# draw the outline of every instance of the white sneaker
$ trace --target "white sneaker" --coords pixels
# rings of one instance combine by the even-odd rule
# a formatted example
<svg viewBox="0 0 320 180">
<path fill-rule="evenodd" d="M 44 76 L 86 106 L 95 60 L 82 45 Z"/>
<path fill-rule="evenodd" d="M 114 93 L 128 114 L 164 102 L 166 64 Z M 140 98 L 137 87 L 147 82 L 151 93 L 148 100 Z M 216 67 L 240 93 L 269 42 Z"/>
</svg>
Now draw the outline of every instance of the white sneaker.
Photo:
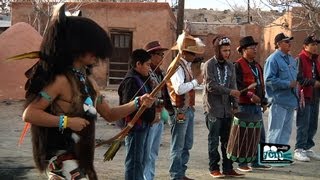
<svg viewBox="0 0 320 180">
<path fill-rule="evenodd" d="M 296 149 L 294 152 L 294 159 L 299 160 L 297 161 L 308 162 L 310 161 L 310 158 L 306 155 L 306 151 L 302 149 Z"/>
<path fill-rule="evenodd" d="M 316 154 L 314 151 L 309 149 L 309 150 L 306 151 L 307 158 L 308 157 L 312 159 L 319 160 L 320 160 L 320 155 Z"/>
</svg>

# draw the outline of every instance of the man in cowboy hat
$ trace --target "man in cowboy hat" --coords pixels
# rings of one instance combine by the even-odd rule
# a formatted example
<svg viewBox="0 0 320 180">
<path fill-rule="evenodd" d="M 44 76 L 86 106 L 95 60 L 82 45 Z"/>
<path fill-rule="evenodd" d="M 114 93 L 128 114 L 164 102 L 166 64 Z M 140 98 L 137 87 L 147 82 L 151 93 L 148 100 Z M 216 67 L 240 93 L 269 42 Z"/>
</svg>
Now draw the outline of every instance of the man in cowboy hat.
<svg viewBox="0 0 320 180">
<path fill-rule="evenodd" d="M 204 53 L 204 46 L 199 38 L 197 39 L 191 36 L 187 36 L 184 41 L 184 44 L 182 48 L 182 53 L 179 66 L 177 70 L 170 79 L 167 83 L 171 101 L 173 106 L 174 112 L 170 119 L 171 131 L 172 138 L 171 139 L 170 158 L 171 162 L 169 171 L 171 180 L 172 179 L 186 180 L 191 179 L 186 177 L 187 164 L 189 159 L 189 152 L 192 147 L 193 143 L 194 110 L 195 100 L 195 93 L 194 88 L 201 84 L 203 80 L 202 74 L 194 78 L 191 69 L 191 63 L 195 58 L 196 54 L 200 54 Z"/>
<path fill-rule="evenodd" d="M 145 165 L 144 174 L 144 180 L 150 180 L 154 179 L 155 171 L 155 162 L 158 156 L 159 149 L 161 141 L 162 134 L 164 126 L 164 122 L 167 121 L 169 116 L 166 110 L 167 108 L 172 114 L 172 107 L 169 95 L 166 86 L 162 87 L 162 91 L 157 94 L 156 109 L 156 116 L 155 120 L 151 123 L 151 127 L 147 136 L 145 153 L 147 154 L 144 160 Z M 168 48 L 165 48 L 160 45 L 159 41 L 151 41 L 144 46 L 144 48 L 151 56 L 151 67 L 149 75 L 150 75 L 152 83 L 152 89 L 153 89 L 160 84 L 164 77 L 164 73 L 160 67 L 162 63 L 164 56 L 164 52 L 168 50 Z"/>
<path fill-rule="evenodd" d="M 268 103 L 265 97 L 264 85 L 263 80 L 263 69 L 255 60 L 257 52 L 257 48 L 258 42 L 255 42 L 252 36 L 247 36 L 240 39 L 239 43 L 240 45 L 237 49 L 242 57 L 236 61 L 235 66 L 236 72 L 237 86 L 239 90 L 244 89 L 253 83 L 257 83 L 257 86 L 253 89 L 247 90 L 241 93 L 239 100 L 239 111 L 249 113 L 257 116 L 262 120 L 262 115 L 261 106 L 263 109 L 263 113 L 266 109 Z M 253 168 L 266 169 L 271 169 L 271 166 L 259 165 L 257 155 L 256 158 L 251 164 Z M 252 168 L 246 163 L 239 163 L 238 171 L 247 172 L 252 171 Z M 265 143 L 265 131 L 264 126 L 262 121 L 261 134 L 260 137 L 260 142 Z"/>
<path fill-rule="evenodd" d="M 318 118 L 319 110 L 319 101 L 320 93 L 319 95 L 320 81 L 320 64 L 318 60 L 319 55 L 317 53 L 318 45 L 320 42 L 314 35 L 312 35 L 305 38 L 302 49 L 297 59 L 298 61 L 298 74 L 297 79 L 300 85 L 299 88 L 300 95 L 299 99 L 300 105 L 297 113 L 296 120 L 297 132 L 295 148 L 294 159 L 301 161 L 310 161 L 310 158 L 316 160 L 320 160 L 320 156 L 315 153 L 311 149 L 315 144 L 313 138 L 317 131 Z"/>
<path fill-rule="evenodd" d="M 266 139 L 267 143 L 284 144 L 288 144 L 290 139 L 292 128 L 292 123 L 294 111 L 298 105 L 296 85 L 297 85 L 297 63 L 294 59 L 289 53 L 291 45 L 291 41 L 294 37 L 287 37 L 284 33 L 280 33 L 275 36 L 275 46 L 276 50 L 267 58 L 266 63 L 264 67 L 264 81 L 266 88 L 266 95 L 271 102 L 270 110 L 268 118 L 268 126 L 267 135 Z"/>
</svg>

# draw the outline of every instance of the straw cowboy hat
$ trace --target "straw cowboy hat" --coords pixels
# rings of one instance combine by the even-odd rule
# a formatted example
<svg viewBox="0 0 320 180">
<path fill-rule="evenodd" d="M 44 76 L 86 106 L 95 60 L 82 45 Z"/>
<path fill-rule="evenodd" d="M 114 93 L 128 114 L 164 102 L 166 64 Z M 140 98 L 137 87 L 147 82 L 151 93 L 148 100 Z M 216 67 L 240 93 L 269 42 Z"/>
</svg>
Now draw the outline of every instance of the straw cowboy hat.
<svg viewBox="0 0 320 180">
<path fill-rule="evenodd" d="M 205 46 L 201 40 L 200 38 L 196 38 L 190 35 L 187 35 L 185 39 L 183 44 L 182 51 L 185 51 L 197 54 L 203 54 L 205 51 Z M 176 45 L 172 47 L 171 50 L 179 50 L 178 46 Z"/>
<path fill-rule="evenodd" d="M 168 50 L 168 48 L 164 48 L 160 45 L 159 41 L 152 41 L 148 43 L 144 46 L 144 50 L 148 51 L 146 52 L 159 51 L 164 51 Z"/>
</svg>

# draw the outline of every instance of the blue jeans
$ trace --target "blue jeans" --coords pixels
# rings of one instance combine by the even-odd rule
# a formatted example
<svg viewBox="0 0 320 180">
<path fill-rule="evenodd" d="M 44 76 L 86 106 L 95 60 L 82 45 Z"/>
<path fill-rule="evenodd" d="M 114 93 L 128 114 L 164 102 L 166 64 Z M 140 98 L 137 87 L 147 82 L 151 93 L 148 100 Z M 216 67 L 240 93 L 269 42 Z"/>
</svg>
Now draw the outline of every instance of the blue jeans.
<svg viewBox="0 0 320 180">
<path fill-rule="evenodd" d="M 219 143 L 219 138 L 220 136 L 221 148 L 222 156 L 223 160 L 222 162 L 223 172 L 228 172 L 232 170 L 233 168 L 232 164 L 233 162 L 229 159 L 227 157 L 226 150 L 228 142 L 230 130 L 231 126 L 232 118 L 218 118 L 214 117 L 209 113 L 207 114 L 206 115 L 206 125 L 209 131 L 208 138 L 208 144 L 209 166 L 209 172 L 217 170 L 221 171 L 220 170 L 219 163 L 220 159 L 220 155 L 218 151 Z"/>
<path fill-rule="evenodd" d="M 184 177 L 187 169 L 187 162 L 188 164 L 190 154 L 189 153 L 193 145 L 193 138 L 194 116 L 194 112 L 193 108 L 190 107 L 185 110 L 184 115 L 185 113 L 185 120 L 182 122 L 177 121 L 176 117 L 175 116 L 171 116 L 170 122 L 171 128 L 171 135 L 170 160 L 170 166 L 169 170 L 171 179 L 180 179 Z"/>
<path fill-rule="evenodd" d="M 155 171 L 155 162 L 158 156 L 159 148 L 160 148 L 161 140 L 164 124 L 162 120 L 159 121 L 161 122 L 156 123 L 151 126 L 147 137 L 147 141 L 145 151 L 145 153 L 149 155 L 144 160 L 144 168 L 145 166 L 144 173 L 144 179 L 147 180 L 152 180 L 154 179 Z"/>
<path fill-rule="evenodd" d="M 268 120 L 268 124 L 267 143 L 283 144 L 287 145 L 289 142 L 291 134 L 292 128 L 292 124 L 293 116 L 295 108 L 293 107 L 287 107 L 277 104 L 272 104 L 270 108 L 270 110 Z"/>
<path fill-rule="evenodd" d="M 254 114 L 259 116 L 259 120 L 260 118 L 262 121 L 261 131 L 260 138 L 260 143 L 265 143 L 265 130 L 263 120 L 261 108 L 261 106 L 257 105 L 240 105 L 239 107 L 239 111 L 241 112 L 245 112 L 250 114 Z M 258 158 L 256 154 L 256 159 L 252 162 L 251 163 L 253 166 L 258 165 Z M 247 166 L 247 163 L 239 163 L 239 166 Z"/>
<path fill-rule="evenodd" d="M 144 166 L 144 160 L 148 155 L 145 151 L 146 142 L 148 133 L 151 126 L 147 126 L 142 129 L 131 131 L 128 135 L 125 140 L 126 151 L 125 166 L 125 179 L 128 180 L 142 180 L 144 179 L 143 175 L 145 167 Z"/>
<path fill-rule="evenodd" d="M 303 109 L 299 108 L 297 114 L 296 122 L 297 130 L 295 149 L 302 149 L 307 150 L 311 148 L 315 145 L 313 139 L 317 131 L 318 124 L 319 104 L 319 100 L 317 100 L 317 101 L 311 104 L 307 103 Z"/>
</svg>

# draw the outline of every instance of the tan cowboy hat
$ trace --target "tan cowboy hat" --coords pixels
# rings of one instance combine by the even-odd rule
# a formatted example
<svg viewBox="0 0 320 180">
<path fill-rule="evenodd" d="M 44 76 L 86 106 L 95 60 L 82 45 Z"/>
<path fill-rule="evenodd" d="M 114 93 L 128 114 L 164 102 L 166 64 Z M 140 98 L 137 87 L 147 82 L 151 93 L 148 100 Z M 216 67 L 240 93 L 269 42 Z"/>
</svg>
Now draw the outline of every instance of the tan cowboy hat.
<svg viewBox="0 0 320 180">
<path fill-rule="evenodd" d="M 203 54 L 205 51 L 205 46 L 203 42 L 202 42 L 200 38 L 196 38 L 190 35 L 186 35 L 183 45 L 182 50 L 183 51 L 191 52 L 197 54 Z M 170 49 L 173 50 L 179 50 L 178 45 L 176 44 Z"/>
</svg>

